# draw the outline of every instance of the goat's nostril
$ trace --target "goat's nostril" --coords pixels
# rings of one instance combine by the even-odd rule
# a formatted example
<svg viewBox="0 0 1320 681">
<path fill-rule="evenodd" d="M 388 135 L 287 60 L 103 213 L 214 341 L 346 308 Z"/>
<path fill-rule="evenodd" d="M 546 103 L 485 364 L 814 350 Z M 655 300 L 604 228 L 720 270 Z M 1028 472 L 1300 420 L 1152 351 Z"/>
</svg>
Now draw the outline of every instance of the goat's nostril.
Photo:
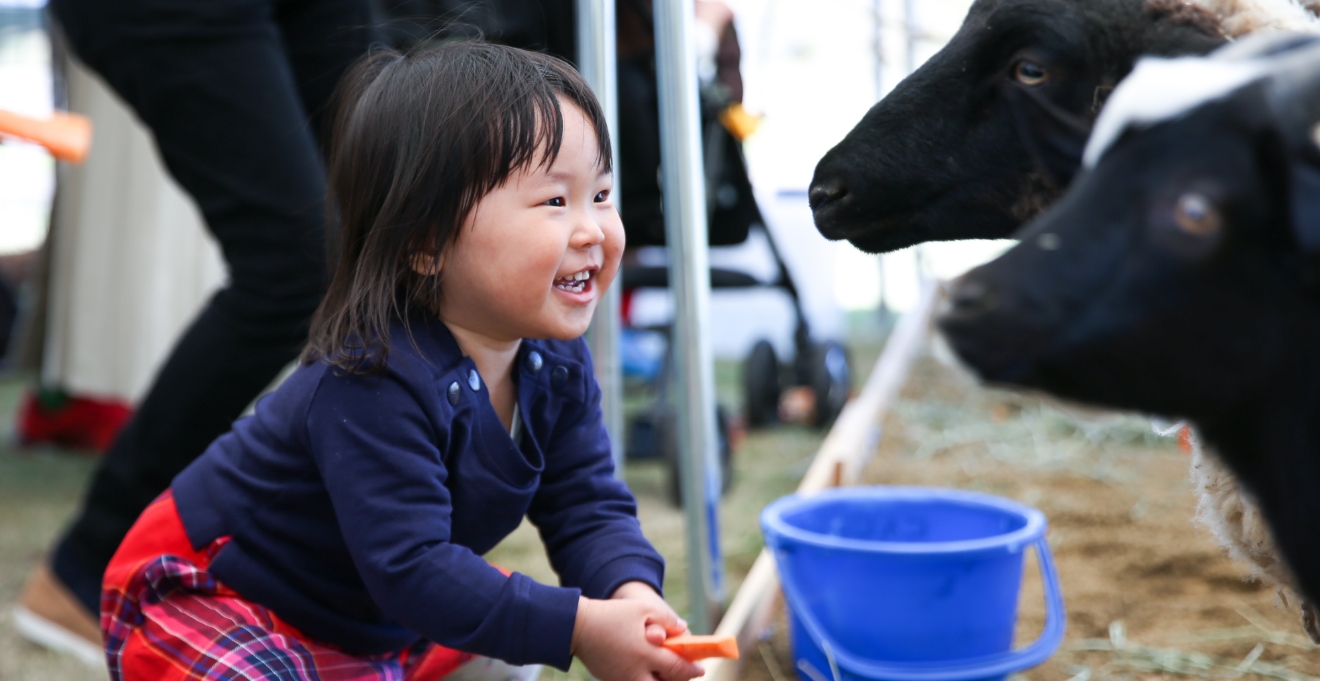
<svg viewBox="0 0 1320 681">
<path fill-rule="evenodd" d="M 813 183 L 808 193 L 809 205 L 813 211 L 828 203 L 837 201 L 847 195 L 848 191 L 842 180 L 836 178 Z"/>
<path fill-rule="evenodd" d="M 964 278 L 955 284 L 950 293 L 949 306 L 949 313 L 961 315 L 980 314 L 988 311 L 994 307 L 996 298 L 991 287 L 981 281 Z"/>
</svg>

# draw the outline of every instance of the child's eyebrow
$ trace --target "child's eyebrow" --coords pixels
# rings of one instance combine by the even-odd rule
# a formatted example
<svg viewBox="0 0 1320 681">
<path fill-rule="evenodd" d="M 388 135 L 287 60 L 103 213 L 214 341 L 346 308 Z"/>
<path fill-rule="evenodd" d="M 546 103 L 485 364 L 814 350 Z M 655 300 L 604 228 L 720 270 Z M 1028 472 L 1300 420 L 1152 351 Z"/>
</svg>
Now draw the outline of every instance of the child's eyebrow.
<svg viewBox="0 0 1320 681">
<path fill-rule="evenodd" d="M 564 183 L 568 183 L 572 181 L 574 177 L 574 173 L 562 170 L 548 170 L 544 176 L 549 180 Z M 602 168 L 596 177 L 598 179 L 607 175 L 610 175 L 612 171 L 607 169 Z"/>
</svg>

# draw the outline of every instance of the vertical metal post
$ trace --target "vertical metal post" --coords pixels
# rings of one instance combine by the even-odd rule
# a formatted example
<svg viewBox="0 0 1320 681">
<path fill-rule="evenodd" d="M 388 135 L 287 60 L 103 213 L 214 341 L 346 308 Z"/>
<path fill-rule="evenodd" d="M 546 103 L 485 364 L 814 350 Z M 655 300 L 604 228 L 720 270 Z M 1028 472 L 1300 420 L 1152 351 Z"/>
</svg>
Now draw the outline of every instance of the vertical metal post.
<svg viewBox="0 0 1320 681">
<path fill-rule="evenodd" d="M 705 187 L 702 150 L 699 93 L 691 26 L 694 19 L 694 0 L 660 0 L 654 3 L 661 131 L 664 203 L 670 280 L 675 306 L 672 338 L 677 376 L 676 397 L 680 471 L 687 537 L 687 561 L 690 604 L 689 623 L 697 634 L 712 631 L 723 600 L 723 576 L 718 544 L 717 512 L 720 488 L 715 416 L 713 357 L 706 326 L 709 318 L 709 277 Z"/>
<path fill-rule="evenodd" d="M 603 108 L 612 141 L 615 180 L 612 197 L 616 206 L 620 206 L 619 155 L 619 142 L 617 134 L 617 78 L 615 9 L 614 0 L 576 0 L 577 23 L 578 69 L 595 93 Z M 595 373 L 602 392 L 602 408 L 606 426 L 611 438 L 616 476 L 623 477 L 626 440 L 619 344 L 621 332 L 621 282 L 617 280 L 600 298 L 588 335 L 595 366 Z"/>
<path fill-rule="evenodd" d="M 916 46 L 919 36 L 920 28 L 916 19 L 916 0 L 904 0 L 904 11 L 906 42 L 906 69 L 909 75 L 916 70 Z"/>
<path fill-rule="evenodd" d="M 873 0 L 872 4 L 873 20 L 873 28 L 872 47 L 874 59 L 874 78 L 875 98 L 878 102 L 882 97 L 884 92 L 883 85 L 883 69 L 885 61 L 883 51 L 883 12 L 884 0 Z"/>
</svg>

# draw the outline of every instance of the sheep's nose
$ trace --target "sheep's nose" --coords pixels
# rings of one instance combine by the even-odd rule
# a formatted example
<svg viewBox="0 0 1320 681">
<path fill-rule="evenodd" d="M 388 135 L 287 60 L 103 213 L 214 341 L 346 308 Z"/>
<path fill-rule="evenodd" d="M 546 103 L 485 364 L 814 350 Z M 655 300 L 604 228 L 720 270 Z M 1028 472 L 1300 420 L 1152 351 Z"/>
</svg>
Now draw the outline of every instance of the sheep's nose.
<svg viewBox="0 0 1320 681">
<path fill-rule="evenodd" d="M 992 287 L 983 281 L 975 278 L 964 277 L 955 282 L 950 292 L 948 306 L 944 316 L 966 319 L 984 314 L 994 309 L 997 304 L 997 298 Z"/>
<path fill-rule="evenodd" d="M 848 189 L 840 178 L 831 178 L 813 183 L 809 190 L 808 196 L 810 208 L 814 211 L 829 203 L 836 202 L 848 195 Z"/>
</svg>

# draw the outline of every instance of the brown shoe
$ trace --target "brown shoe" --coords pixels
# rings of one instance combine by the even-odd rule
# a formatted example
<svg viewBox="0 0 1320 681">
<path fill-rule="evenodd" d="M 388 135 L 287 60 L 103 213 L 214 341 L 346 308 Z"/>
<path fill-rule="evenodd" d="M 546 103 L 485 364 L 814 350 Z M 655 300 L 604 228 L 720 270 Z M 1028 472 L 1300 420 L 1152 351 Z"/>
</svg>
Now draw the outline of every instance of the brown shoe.
<svg viewBox="0 0 1320 681">
<path fill-rule="evenodd" d="M 105 664 L 105 654 L 102 644 L 99 620 L 86 611 L 71 593 L 54 575 L 44 561 L 35 567 L 30 575 L 14 611 L 15 627 L 21 636 L 32 642 L 59 652 L 68 653 L 91 665 L 100 666 Z"/>
</svg>

